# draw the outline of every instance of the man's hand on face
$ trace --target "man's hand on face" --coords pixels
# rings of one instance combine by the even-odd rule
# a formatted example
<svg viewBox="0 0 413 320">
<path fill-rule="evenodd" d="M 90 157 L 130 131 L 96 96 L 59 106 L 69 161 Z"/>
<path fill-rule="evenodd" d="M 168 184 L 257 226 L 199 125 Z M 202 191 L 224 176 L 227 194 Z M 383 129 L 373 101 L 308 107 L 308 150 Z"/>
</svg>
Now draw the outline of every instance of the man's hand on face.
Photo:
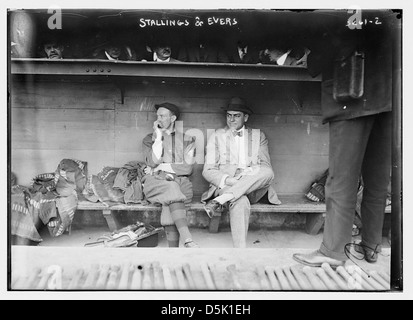
<svg viewBox="0 0 413 320">
<path fill-rule="evenodd" d="M 160 122 L 157 120 L 156 120 L 153 125 L 154 138 L 156 139 L 160 139 L 162 136 L 162 131 L 164 130 L 162 130 Z"/>
</svg>

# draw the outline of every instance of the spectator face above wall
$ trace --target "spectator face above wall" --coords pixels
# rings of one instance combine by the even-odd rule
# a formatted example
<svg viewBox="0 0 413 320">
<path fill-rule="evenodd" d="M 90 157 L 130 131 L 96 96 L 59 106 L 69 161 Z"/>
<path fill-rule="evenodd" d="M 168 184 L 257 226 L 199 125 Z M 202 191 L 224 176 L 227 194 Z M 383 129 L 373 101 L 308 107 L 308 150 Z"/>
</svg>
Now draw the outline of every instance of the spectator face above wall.
<svg viewBox="0 0 413 320">
<path fill-rule="evenodd" d="M 44 50 L 46 54 L 48 59 L 62 59 L 63 57 L 63 46 L 59 45 L 56 43 L 46 43 L 44 46 Z"/>
<path fill-rule="evenodd" d="M 159 59 L 164 61 L 165 60 L 169 59 L 171 56 L 172 51 L 170 46 L 159 46 L 155 48 L 154 49 L 154 50 L 158 58 Z"/>
</svg>

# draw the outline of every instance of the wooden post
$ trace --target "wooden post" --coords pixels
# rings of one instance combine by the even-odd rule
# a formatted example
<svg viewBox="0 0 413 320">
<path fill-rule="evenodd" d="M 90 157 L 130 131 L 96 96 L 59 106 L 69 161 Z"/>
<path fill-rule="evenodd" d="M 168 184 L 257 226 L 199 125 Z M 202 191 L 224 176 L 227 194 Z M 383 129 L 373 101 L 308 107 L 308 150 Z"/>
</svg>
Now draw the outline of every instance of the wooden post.
<svg viewBox="0 0 413 320">
<path fill-rule="evenodd" d="M 210 219 L 209 228 L 209 232 L 212 233 L 217 233 L 218 231 L 221 218 L 221 216 L 214 216 Z"/>
<path fill-rule="evenodd" d="M 109 228 L 111 232 L 112 232 L 121 228 L 120 227 L 119 223 L 111 210 L 105 209 L 107 210 L 102 210 L 103 215 L 107 222 Z"/>
<path fill-rule="evenodd" d="M 307 213 L 306 220 L 306 232 L 311 235 L 317 235 L 324 224 L 325 218 L 325 213 Z"/>
</svg>

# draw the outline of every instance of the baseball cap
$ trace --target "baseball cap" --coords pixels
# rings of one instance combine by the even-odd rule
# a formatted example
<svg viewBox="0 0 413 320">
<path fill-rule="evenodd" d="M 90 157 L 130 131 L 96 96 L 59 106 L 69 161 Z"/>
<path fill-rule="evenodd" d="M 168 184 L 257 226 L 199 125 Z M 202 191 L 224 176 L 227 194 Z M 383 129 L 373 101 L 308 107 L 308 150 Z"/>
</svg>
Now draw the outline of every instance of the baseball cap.
<svg viewBox="0 0 413 320">
<path fill-rule="evenodd" d="M 178 107 L 174 104 L 167 102 L 160 104 L 155 104 L 155 109 L 157 110 L 161 107 L 165 108 L 169 110 L 178 118 L 179 118 L 180 112 Z"/>
</svg>

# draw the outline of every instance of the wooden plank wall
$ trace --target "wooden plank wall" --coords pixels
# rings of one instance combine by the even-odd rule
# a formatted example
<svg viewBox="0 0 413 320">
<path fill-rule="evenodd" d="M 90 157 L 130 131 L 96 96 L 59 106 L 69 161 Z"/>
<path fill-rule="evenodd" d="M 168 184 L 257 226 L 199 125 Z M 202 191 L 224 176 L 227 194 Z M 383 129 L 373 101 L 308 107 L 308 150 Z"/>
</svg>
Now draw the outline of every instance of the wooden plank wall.
<svg viewBox="0 0 413 320">
<path fill-rule="evenodd" d="M 249 121 L 250 126 L 264 130 L 268 138 L 271 158 L 276 176 L 276 189 L 279 194 L 302 194 L 313 179 L 328 167 L 328 126 L 321 124 L 320 111 L 320 83 L 243 82 L 233 83 L 216 81 L 191 83 L 183 80 L 145 81 L 138 80 L 124 84 L 124 101 L 122 105 L 120 87 L 110 82 L 67 81 L 14 81 L 12 86 L 11 157 L 12 171 L 16 173 L 19 183 L 27 185 L 36 174 L 55 171 L 61 159 L 72 158 L 88 162 L 89 173 L 97 173 L 105 166 L 121 166 L 131 160 L 143 160 L 141 142 L 145 135 L 151 132 L 152 124 L 156 117 L 153 104 L 168 101 L 181 106 L 184 129 L 202 133 L 198 140 L 198 147 L 202 149 L 206 141 L 207 130 L 220 128 L 225 125 L 225 117 L 222 109 L 231 96 L 241 96 L 249 103 L 254 112 Z M 193 175 L 194 193 L 198 196 L 208 187 L 201 175 L 202 164 L 197 164 Z"/>
</svg>

